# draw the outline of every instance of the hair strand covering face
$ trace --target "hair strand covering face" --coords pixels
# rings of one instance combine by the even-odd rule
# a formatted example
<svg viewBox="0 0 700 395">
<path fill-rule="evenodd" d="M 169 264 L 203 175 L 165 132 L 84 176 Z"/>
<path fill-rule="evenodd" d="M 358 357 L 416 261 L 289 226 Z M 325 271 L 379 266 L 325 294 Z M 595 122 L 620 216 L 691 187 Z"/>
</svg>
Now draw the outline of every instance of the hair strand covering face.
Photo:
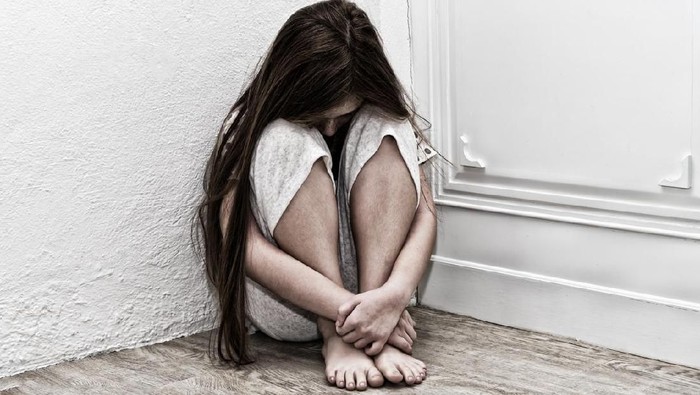
<svg viewBox="0 0 700 395">
<path fill-rule="evenodd" d="M 351 2 L 342 0 L 330 0 L 316 3 L 298 10 L 285 22 L 251 80 L 231 108 L 224 124 L 233 119 L 228 128 L 222 127 L 215 147 L 208 160 L 203 179 L 204 198 L 198 207 L 192 226 L 192 240 L 197 254 L 204 261 L 208 278 L 215 289 L 220 312 L 216 340 L 216 354 L 223 363 L 238 365 L 252 362 L 245 323 L 246 313 L 245 264 L 246 244 L 249 227 L 255 224 L 250 213 L 251 186 L 249 179 L 252 158 L 258 139 L 266 125 L 278 118 L 296 121 L 312 119 L 339 104 L 350 94 L 381 110 L 386 116 L 401 120 L 408 119 L 416 132 L 422 137 L 422 131 L 417 125 L 414 105 L 399 82 L 385 55 L 380 37 L 364 11 Z M 226 226 L 226 238 L 222 234 L 219 214 L 224 196 L 235 187 L 235 191 Z"/>
</svg>

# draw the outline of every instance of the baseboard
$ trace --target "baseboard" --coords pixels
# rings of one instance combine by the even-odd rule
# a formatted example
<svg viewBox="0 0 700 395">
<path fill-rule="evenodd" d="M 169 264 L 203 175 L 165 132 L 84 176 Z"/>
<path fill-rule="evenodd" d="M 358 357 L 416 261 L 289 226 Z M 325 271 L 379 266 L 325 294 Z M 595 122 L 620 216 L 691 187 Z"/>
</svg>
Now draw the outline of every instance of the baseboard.
<svg viewBox="0 0 700 395">
<path fill-rule="evenodd" d="M 419 304 L 437 309 L 470 316 L 482 320 L 499 324 L 568 337 L 608 348 L 696 368 L 700 368 L 700 311 L 700 304 L 578 282 L 433 255 L 431 265 L 419 289 Z"/>
</svg>

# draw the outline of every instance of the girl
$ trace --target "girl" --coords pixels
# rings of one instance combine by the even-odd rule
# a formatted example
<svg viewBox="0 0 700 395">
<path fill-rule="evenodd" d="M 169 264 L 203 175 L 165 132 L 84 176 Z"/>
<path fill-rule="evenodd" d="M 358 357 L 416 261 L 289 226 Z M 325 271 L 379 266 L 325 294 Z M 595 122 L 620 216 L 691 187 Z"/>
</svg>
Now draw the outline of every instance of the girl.
<svg viewBox="0 0 700 395">
<path fill-rule="evenodd" d="M 385 380 L 416 385 L 426 378 L 426 365 L 410 355 L 416 338 L 415 323 L 405 309 L 428 263 L 435 239 L 436 225 L 433 199 L 420 164 L 436 154 L 423 140 L 413 106 L 386 59 L 379 35 L 365 13 L 353 3 L 342 0 L 321 1 L 296 11 L 283 25 L 253 79 L 233 105 L 221 129 L 204 176 L 205 198 L 197 212 L 208 277 L 217 291 L 220 313 L 216 352 L 221 360 L 238 364 L 251 363 L 246 334 L 259 330 L 277 340 L 308 341 L 322 337 L 326 379 L 335 386 L 352 390 L 380 386 Z"/>
</svg>

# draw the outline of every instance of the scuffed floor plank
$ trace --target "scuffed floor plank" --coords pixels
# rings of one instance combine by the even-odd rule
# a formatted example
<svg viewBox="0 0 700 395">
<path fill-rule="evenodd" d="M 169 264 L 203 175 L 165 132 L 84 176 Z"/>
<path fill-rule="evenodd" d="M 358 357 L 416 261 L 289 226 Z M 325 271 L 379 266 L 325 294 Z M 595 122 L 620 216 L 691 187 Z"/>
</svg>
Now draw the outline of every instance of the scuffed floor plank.
<svg viewBox="0 0 700 395">
<path fill-rule="evenodd" d="M 700 370 L 630 355 L 558 337 L 490 324 L 470 318 L 418 307 L 410 310 L 418 324 L 418 340 L 413 354 L 428 364 L 428 379 L 418 386 L 388 385 L 367 391 L 373 393 L 426 394 L 700 394 Z M 209 332 L 155 345 L 94 356 L 76 361 L 67 362 L 0 380 L 0 395 L 21 394 L 217 394 L 280 394 L 347 393 L 327 385 L 324 378 L 320 342 L 300 343 L 282 343 L 259 334 L 252 337 L 256 360 L 254 364 L 235 369 L 214 366 L 208 358 Z"/>
</svg>

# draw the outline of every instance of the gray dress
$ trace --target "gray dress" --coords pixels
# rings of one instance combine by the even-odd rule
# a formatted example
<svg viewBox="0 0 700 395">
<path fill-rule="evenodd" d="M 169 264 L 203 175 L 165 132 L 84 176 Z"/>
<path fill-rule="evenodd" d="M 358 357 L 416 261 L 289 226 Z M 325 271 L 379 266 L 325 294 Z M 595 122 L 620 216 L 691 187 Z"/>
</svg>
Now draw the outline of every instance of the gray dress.
<svg viewBox="0 0 700 395">
<path fill-rule="evenodd" d="M 353 184 L 363 166 L 377 150 L 384 136 L 392 136 L 395 140 L 416 187 L 418 202 L 420 201 L 420 186 L 419 165 L 435 155 L 432 149 L 418 139 L 408 121 L 400 122 L 382 117 L 378 109 L 370 105 L 364 105 L 355 115 L 347 133 L 340 157 L 337 181 L 333 178 L 331 153 L 321 134 L 317 129 L 304 127 L 282 119 L 277 119 L 266 126 L 257 144 L 251 165 L 250 178 L 253 192 L 251 196 L 252 211 L 257 223 L 265 238 L 277 246 L 272 236 L 279 220 L 294 196 L 308 176 L 313 165 L 319 158 L 323 159 L 335 190 L 339 216 L 340 271 L 345 288 L 356 294 L 358 288 L 357 279 L 357 267 L 354 243 L 350 226 L 349 195 Z M 276 340 L 297 341 L 316 340 L 319 336 L 313 314 L 293 305 L 247 277 L 248 310 L 247 314 L 249 333 L 259 330 Z"/>
</svg>

